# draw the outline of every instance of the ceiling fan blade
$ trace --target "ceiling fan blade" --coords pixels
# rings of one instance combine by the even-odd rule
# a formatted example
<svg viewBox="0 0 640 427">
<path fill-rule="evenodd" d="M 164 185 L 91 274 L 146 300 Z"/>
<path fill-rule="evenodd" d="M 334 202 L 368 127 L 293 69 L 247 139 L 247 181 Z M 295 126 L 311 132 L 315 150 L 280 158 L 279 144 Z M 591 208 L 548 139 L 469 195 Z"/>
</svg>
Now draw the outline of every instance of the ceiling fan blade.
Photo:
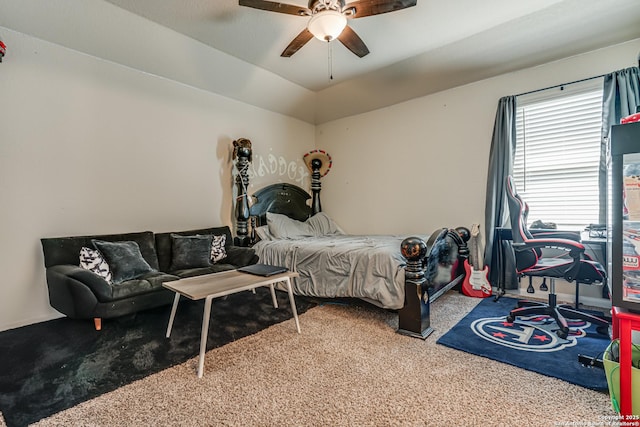
<svg viewBox="0 0 640 427">
<path fill-rule="evenodd" d="M 417 5 L 417 0 L 357 0 L 348 4 L 342 9 L 346 11 L 350 9 L 353 10 L 352 14 L 348 17 L 355 18 L 359 18 L 374 15 L 381 14 L 403 9 Z"/>
<path fill-rule="evenodd" d="M 342 33 L 338 36 L 338 40 L 346 47 L 352 52 L 361 58 L 370 53 L 367 47 L 360 37 L 359 37 L 351 27 L 346 26 Z"/>
<path fill-rule="evenodd" d="M 264 0 L 239 0 L 239 5 L 249 7 L 256 9 L 288 14 L 302 16 L 311 15 L 311 12 L 308 8 L 284 3 L 273 2 Z"/>
<path fill-rule="evenodd" d="M 290 57 L 306 44 L 309 41 L 313 38 L 313 34 L 309 30 L 305 28 L 299 35 L 294 38 L 281 54 L 282 57 Z"/>
</svg>

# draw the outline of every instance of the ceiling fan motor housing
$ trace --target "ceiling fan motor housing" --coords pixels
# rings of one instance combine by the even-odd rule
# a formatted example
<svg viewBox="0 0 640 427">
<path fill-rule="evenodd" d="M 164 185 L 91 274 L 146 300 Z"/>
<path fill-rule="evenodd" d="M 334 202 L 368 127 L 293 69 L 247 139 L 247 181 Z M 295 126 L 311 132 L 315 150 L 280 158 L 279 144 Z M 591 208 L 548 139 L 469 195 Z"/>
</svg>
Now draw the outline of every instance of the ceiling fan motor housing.
<svg viewBox="0 0 640 427">
<path fill-rule="evenodd" d="M 345 0 L 310 0 L 308 8 L 315 14 L 318 12 L 328 10 L 332 10 L 336 11 L 341 12 L 345 5 Z"/>
</svg>

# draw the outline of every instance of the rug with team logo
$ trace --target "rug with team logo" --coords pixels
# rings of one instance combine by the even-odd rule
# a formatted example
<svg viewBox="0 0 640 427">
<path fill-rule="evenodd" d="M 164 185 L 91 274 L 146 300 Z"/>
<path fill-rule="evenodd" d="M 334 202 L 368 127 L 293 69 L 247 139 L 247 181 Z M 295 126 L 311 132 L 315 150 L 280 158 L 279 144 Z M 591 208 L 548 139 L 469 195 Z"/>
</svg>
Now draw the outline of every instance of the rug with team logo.
<svg viewBox="0 0 640 427">
<path fill-rule="evenodd" d="M 512 365 L 569 382 L 592 390 L 608 390 L 604 369 L 594 367 L 587 367 L 578 362 L 578 355 L 601 358 L 610 341 L 608 337 L 597 332 L 595 326 L 586 321 L 567 319 L 572 333 L 565 339 L 559 338 L 554 331 L 558 328 L 549 316 L 521 317 L 511 324 L 506 321 L 506 317 L 511 309 L 516 307 L 516 299 L 502 297 L 495 303 L 493 298 L 485 298 L 463 319 L 437 341 L 438 344 Z"/>
</svg>

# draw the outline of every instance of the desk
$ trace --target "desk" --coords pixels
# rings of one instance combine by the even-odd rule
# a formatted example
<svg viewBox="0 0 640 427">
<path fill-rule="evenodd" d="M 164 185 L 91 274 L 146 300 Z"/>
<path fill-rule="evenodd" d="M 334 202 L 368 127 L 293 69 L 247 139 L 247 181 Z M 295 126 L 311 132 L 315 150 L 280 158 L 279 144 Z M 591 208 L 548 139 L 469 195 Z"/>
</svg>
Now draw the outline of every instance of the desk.
<svg viewBox="0 0 640 427">
<path fill-rule="evenodd" d="M 620 412 L 621 416 L 632 415 L 632 404 L 632 330 L 640 330 L 640 314 L 634 314 L 625 309 L 617 307 L 612 307 L 612 339 L 619 338 L 619 356 L 620 390 L 619 398 L 620 408 Z"/>
<path fill-rule="evenodd" d="M 583 231 L 580 235 L 581 242 L 587 247 L 591 247 L 592 251 L 594 246 L 599 246 L 600 252 L 602 254 L 602 258 L 596 257 L 596 261 L 598 261 L 601 265 L 606 266 L 607 260 L 607 239 L 603 237 L 590 237 L 588 231 Z"/>
</svg>

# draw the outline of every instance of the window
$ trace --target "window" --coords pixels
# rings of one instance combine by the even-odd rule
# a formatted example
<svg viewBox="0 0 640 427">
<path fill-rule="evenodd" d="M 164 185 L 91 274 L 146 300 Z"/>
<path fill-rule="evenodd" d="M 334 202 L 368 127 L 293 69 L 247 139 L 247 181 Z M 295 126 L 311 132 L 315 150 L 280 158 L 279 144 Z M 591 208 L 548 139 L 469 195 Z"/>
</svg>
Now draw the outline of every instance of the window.
<svg viewBox="0 0 640 427">
<path fill-rule="evenodd" d="M 529 205 L 528 223 L 538 220 L 557 223 L 559 229 L 574 230 L 583 229 L 587 224 L 599 222 L 599 190 L 598 179 L 599 173 L 603 91 L 601 78 L 578 83 L 517 97 L 516 128 L 516 148 L 513 173 L 518 192 Z"/>
</svg>

